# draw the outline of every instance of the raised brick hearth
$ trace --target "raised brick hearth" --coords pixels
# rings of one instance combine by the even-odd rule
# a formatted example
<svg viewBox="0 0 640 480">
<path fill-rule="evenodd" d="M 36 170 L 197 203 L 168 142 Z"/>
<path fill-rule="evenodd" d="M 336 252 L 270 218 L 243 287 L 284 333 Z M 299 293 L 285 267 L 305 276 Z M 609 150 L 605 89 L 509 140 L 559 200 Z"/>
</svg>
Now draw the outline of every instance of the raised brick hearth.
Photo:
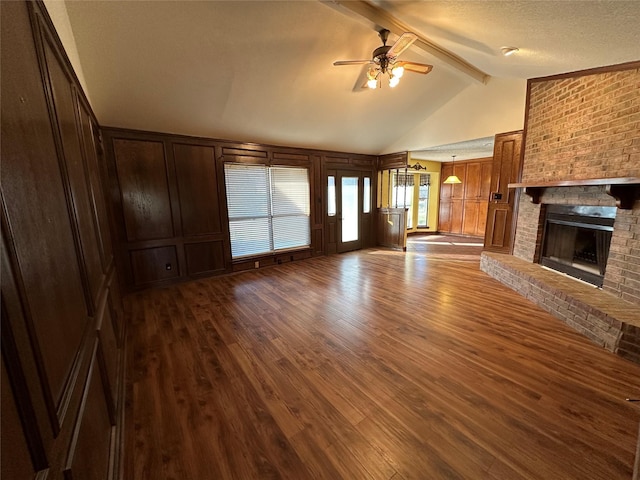
<svg viewBox="0 0 640 480">
<path fill-rule="evenodd" d="M 640 309 L 637 305 L 622 300 L 610 294 L 561 274 L 545 269 L 541 265 L 529 262 L 511 255 L 483 251 L 481 258 L 481 269 L 497 280 L 506 285 L 608 350 L 640 364 Z"/>
<path fill-rule="evenodd" d="M 533 198 L 521 193 L 518 203 L 513 255 L 483 252 L 481 269 L 609 350 L 640 364 L 640 94 L 640 61 L 628 64 L 583 72 L 529 80 L 523 147 L 524 155 L 520 182 L 511 186 L 534 194 Z M 616 206 L 615 190 L 606 186 L 608 180 L 631 184 L 625 191 L 626 201 L 618 202 L 603 287 L 599 289 L 559 273 L 547 270 L 539 264 L 546 207 L 552 204 L 601 206 Z"/>
</svg>

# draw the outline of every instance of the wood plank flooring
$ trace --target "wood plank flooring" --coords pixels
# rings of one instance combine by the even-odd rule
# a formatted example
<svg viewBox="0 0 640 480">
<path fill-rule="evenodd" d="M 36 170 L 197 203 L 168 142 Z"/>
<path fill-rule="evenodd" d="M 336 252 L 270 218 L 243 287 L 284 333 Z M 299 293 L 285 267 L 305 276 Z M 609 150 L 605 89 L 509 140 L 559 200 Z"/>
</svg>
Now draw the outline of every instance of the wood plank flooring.
<svg viewBox="0 0 640 480">
<path fill-rule="evenodd" d="M 430 258 L 422 253 L 368 250 L 187 283 L 128 296 L 125 304 L 130 315 L 126 426 L 126 478 L 135 479 L 546 479 L 631 479 L 640 417 L 640 406 L 624 399 L 640 396 L 640 366 L 608 353 L 479 270 L 479 260 Z"/>
</svg>

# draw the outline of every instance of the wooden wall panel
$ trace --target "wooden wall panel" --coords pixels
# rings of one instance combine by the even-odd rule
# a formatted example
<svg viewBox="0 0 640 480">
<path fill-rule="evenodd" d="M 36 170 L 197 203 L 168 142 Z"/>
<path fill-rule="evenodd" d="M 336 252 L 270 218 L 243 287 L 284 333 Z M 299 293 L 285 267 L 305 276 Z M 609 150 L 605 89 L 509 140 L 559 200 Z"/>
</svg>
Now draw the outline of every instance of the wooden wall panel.
<svg viewBox="0 0 640 480">
<path fill-rule="evenodd" d="M 379 245 L 396 249 L 406 250 L 406 237 L 407 239 L 406 225 L 407 221 L 405 208 L 380 208 L 378 212 L 377 226 L 378 230 L 377 235 Z"/>
<path fill-rule="evenodd" d="M 107 302 L 114 329 L 119 346 L 122 346 L 124 339 L 125 325 L 121 289 L 117 278 L 115 270 L 112 270 L 111 277 L 108 283 Z"/>
<path fill-rule="evenodd" d="M 118 244 L 115 248 L 123 289 L 133 290 L 171 283 L 195 277 L 238 271 L 259 262 L 261 266 L 315 255 L 336 252 L 335 244 L 330 241 L 338 233 L 326 218 L 327 168 L 338 166 L 342 170 L 375 179 L 376 158 L 371 156 L 262 145 L 111 128 L 103 129 L 114 228 L 118 235 Z M 231 257 L 224 179 L 224 162 L 272 165 L 302 166 L 309 169 L 311 212 L 311 245 L 308 253 L 288 255 L 276 252 L 234 262 Z M 362 221 L 362 246 L 375 245 L 375 218 L 372 213 Z M 376 204 L 377 191 L 372 188 L 372 205 Z M 165 270 L 165 263 L 171 263 L 171 270 Z M 400 154 L 397 158 L 406 159 L 406 154 Z"/>
<path fill-rule="evenodd" d="M 22 427 L 21 420 L 16 403 L 15 396 L 10 383 L 8 373 L 5 367 L 4 358 L 1 358 L 1 382 L 2 388 L 0 389 L 1 403 L 0 427 L 2 433 L 0 437 L 0 477 L 5 479 L 22 480 L 33 479 L 35 472 L 26 438 Z"/>
<path fill-rule="evenodd" d="M 98 149 L 102 152 L 102 146 L 97 144 L 99 141 L 99 135 L 96 127 L 91 118 L 91 114 L 87 110 L 84 104 L 80 101 L 80 107 L 78 112 L 81 131 L 84 155 L 88 178 L 95 223 L 97 227 L 100 253 L 102 259 L 103 271 L 107 272 L 113 261 L 113 249 L 109 224 L 109 220 L 103 186 L 105 182 L 101 170 L 98 157 Z M 102 153 L 99 160 L 103 161 Z"/>
<path fill-rule="evenodd" d="M 173 237 L 174 233 L 170 196 L 167 176 L 164 146 L 162 142 L 152 141 L 121 139 L 114 139 L 113 146 L 119 186 L 122 198 L 122 205 L 126 235 L 128 241 L 137 241 L 159 239 Z"/>
<path fill-rule="evenodd" d="M 69 213 L 69 207 L 52 128 L 49 122 L 49 113 L 38 66 L 38 60 L 33 42 L 24 39 L 24 27 L 29 25 L 28 13 L 23 3 L 2 5 L 2 70 L 11 74 L 2 74 L 2 140 L 1 145 L 2 171 L 2 195 L 8 229 L 10 244 L 19 263 L 22 282 L 28 305 L 27 320 L 37 346 L 45 386 L 56 411 L 62 406 L 63 396 L 82 338 L 88 311 Z"/>
<path fill-rule="evenodd" d="M 108 405 L 112 422 L 116 422 L 114 414 L 116 409 L 118 396 L 121 392 L 118 391 L 118 374 L 120 366 L 119 358 L 119 347 L 110 308 L 106 297 L 102 301 L 96 328 L 98 336 L 98 356 L 104 387 L 108 401 Z"/>
<path fill-rule="evenodd" d="M 62 479 L 70 444 L 74 453 L 72 465 L 77 478 L 106 478 L 110 463 L 119 462 L 121 443 L 110 445 L 111 423 L 107 422 L 106 436 L 94 426 L 105 424 L 99 417 L 105 410 L 114 424 L 122 425 L 123 388 L 124 369 L 120 369 L 123 348 L 112 349 L 104 366 L 117 374 L 111 377 L 119 397 L 109 413 L 104 390 L 88 390 L 92 361 L 92 348 L 98 339 L 95 327 L 97 306 L 106 304 L 109 272 L 114 273 L 110 243 L 110 232 L 104 209 L 104 197 L 91 126 L 95 120 L 42 2 L 8 2 L 2 5 L 0 46 L 2 67 L 1 142 L 2 174 L 0 179 L 2 239 L 1 305 L 2 339 L 2 478 L 35 478 Z M 99 460 L 94 453 L 97 447 L 101 451 Z"/>
<path fill-rule="evenodd" d="M 44 470 L 48 465 L 47 450 L 52 446 L 57 430 L 58 422 L 49 388 L 42 388 L 41 372 L 44 370 L 34 354 L 32 343 L 33 334 L 27 323 L 22 299 L 10 253 L 6 242 L 5 223 L 0 232 L 0 251 L 1 263 L 0 328 L 1 354 L 4 367 L 7 369 L 8 383 L 3 382 L 0 388 L 4 402 L 14 403 L 22 426 L 22 434 L 26 441 L 33 464 L 33 470 Z M 11 443 L 3 443 L 3 451 L 0 457 L 0 466 L 4 468 L 3 458 L 11 453 Z M 43 391 L 43 395 L 32 396 L 29 391 Z M 0 415 L 3 418 L 5 413 L 4 405 Z M 0 435 L 5 440 L 2 428 Z M 4 397 L 13 396 L 12 401 Z M 4 478 L 4 474 L 0 474 L 0 478 Z"/>
<path fill-rule="evenodd" d="M 86 383 L 84 387 L 84 393 L 74 433 L 67 457 L 64 473 L 65 480 L 105 480 L 109 472 L 110 449 L 112 430 L 103 385 L 100 378 L 97 356 L 97 340 L 96 340 Z"/>
<path fill-rule="evenodd" d="M 180 276 L 178 265 L 176 246 L 165 246 L 131 251 L 130 253 L 134 282 L 137 285 L 141 285 L 160 281 Z"/>
<path fill-rule="evenodd" d="M 216 273 L 223 272 L 225 268 L 224 255 L 224 246 L 223 241 L 219 241 L 184 244 L 188 275 L 192 275 L 204 273 Z"/>
<path fill-rule="evenodd" d="M 194 235 L 222 233 L 218 195 L 218 183 L 216 169 L 214 148 L 207 146 L 180 144 L 173 144 L 176 176 L 178 185 L 179 199 L 182 224 L 182 234 L 186 236 Z"/>
<path fill-rule="evenodd" d="M 73 210 L 73 214 L 79 239 L 79 247 L 78 256 L 81 260 L 81 272 L 86 282 L 85 289 L 88 295 L 88 305 L 89 315 L 94 315 L 98 294 L 104 280 L 102 260 L 99 248 L 99 242 L 88 187 L 88 174 L 85 167 L 76 120 L 76 112 L 77 102 L 75 96 L 74 87 L 68 74 L 57 60 L 53 49 L 48 41 L 43 45 L 49 71 L 52 94 L 63 152 L 64 165 L 68 178 Z"/>
</svg>

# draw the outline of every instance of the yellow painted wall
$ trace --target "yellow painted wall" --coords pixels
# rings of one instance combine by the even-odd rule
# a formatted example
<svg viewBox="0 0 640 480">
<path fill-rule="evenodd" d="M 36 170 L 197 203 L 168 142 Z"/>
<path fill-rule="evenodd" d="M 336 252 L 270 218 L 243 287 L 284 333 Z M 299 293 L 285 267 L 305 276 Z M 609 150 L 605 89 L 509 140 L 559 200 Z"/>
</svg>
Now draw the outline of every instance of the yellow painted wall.
<svg viewBox="0 0 640 480">
<path fill-rule="evenodd" d="M 408 173 L 413 172 L 417 174 L 424 173 L 428 173 L 431 175 L 430 182 L 430 188 L 428 210 L 428 218 L 429 228 L 416 228 L 418 211 L 417 208 L 412 208 L 413 220 L 411 224 L 415 226 L 407 232 L 436 232 L 438 225 L 439 191 L 441 166 L 440 162 L 421 160 L 413 160 L 409 153 L 409 164 L 413 166 L 416 162 L 428 169 L 426 170 L 408 170 Z M 389 179 L 390 173 L 389 169 L 378 173 L 378 208 L 392 206 L 394 205 L 389 205 L 390 197 Z M 417 206 L 418 200 L 418 188 L 414 189 L 414 197 L 412 204 Z M 404 169 L 399 169 L 399 173 L 404 173 Z"/>
</svg>

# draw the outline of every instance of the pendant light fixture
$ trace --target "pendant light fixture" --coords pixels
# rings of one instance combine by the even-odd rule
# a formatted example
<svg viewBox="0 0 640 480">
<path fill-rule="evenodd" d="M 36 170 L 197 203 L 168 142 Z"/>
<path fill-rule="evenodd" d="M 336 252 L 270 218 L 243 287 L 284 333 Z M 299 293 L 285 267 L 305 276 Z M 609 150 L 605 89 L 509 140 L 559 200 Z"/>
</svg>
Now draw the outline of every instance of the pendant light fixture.
<svg viewBox="0 0 640 480">
<path fill-rule="evenodd" d="M 452 175 L 448 176 L 444 182 L 442 183 L 447 184 L 460 184 L 462 183 L 460 179 L 455 175 L 455 159 L 456 155 L 452 155 Z"/>
</svg>

